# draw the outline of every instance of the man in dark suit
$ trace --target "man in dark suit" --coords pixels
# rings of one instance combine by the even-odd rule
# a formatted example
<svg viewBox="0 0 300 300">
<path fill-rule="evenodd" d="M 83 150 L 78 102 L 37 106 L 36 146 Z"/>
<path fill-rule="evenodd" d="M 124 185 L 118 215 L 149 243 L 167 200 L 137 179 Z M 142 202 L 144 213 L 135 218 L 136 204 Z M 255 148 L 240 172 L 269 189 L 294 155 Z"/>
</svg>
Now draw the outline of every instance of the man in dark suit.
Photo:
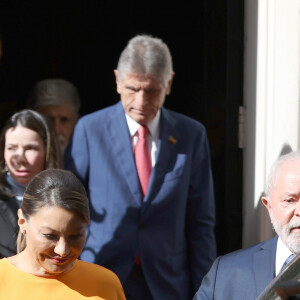
<svg viewBox="0 0 300 300">
<path fill-rule="evenodd" d="M 207 139 L 204 127 L 197 121 L 162 107 L 166 96 L 170 93 L 173 76 L 172 59 L 167 45 L 159 39 L 144 35 L 139 35 L 130 40 L 120 57 L 117 69 L 115 73 L 117 89 L 122 101 L 114 105 L 81 118 L 75 128 L 73 136 L 66 154 L 65 167 L 75 173 L 87 187 L 91 204 L 91 224 L 88 230 L 86 246 L 82 254 L 81 259 L 108 267 L 118 275 L 124 287 L 127 299 L 178 299 L 183 300 L 192 298 L 215 258 L 216 252 L 214 232 L 215 214 L 212 177 Z"/>
<path fill-rule="evenodd" d="M 249 248 L 240 250 L 226 255 L 222 257 L 217 258 L 208 274 L 203 279 L 201 286 L 193 300 L 207 299 L 224 300 L 228 299 L 233 300 L 237 299 L 250 300 L 256 299 L 272 280 L 280 271 L 284 265 L 290 261 L 294 255 L 300 252 L 300 152 L 298 151 L 281 156 L 272 166 L 267 182 L 265 194 L 262 198 L 262 202 L 268 210 L 272 224 L 277 234 L 273 239 L 261 243 Z"/>
<path fill-rule="evenodd" d="M 62 156 L 64 152 L 79 116 L 80 102 L 80 97 L 77 88 L 70 82 L 64 79 L 56 78 L 49 78 L 37 82 L 31 90 L 28 96 L 27 105 L 28 107 L 37 111 L 48 118 L 52 122 L 60 147 Z"/>
</svg>

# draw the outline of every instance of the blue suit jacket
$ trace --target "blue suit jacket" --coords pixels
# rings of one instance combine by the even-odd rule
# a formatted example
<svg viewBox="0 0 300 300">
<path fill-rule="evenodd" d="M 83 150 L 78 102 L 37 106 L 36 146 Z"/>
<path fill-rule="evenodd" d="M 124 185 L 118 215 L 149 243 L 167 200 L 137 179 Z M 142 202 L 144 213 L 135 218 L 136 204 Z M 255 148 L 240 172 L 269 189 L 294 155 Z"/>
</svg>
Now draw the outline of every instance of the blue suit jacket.
<svg viewBox="0 0 300 300">
<path fill-rule="evenodd" d="M 142 197 L 131 144 L 130 135 L 122 103 L 115 105 L 85 116 L 78 121 L 65 157 L 65 167 L 75 173 L 86 186 L 90 199 L 91 223 L 88 229 L 86 246 L 81 256 L 84 260 L 102 265 L 114 271 L 124 284 L 133 266 L 135 256 L 140 252 L 141 262 L 147 283 L 155 299 L 191 299 L 211 265 L 216 255 L 214 232 L 214 219 L 215 215 L 212 178 L 209 153 L 205 129 L 200 123 L 185 116 L 162 108 L 161 112 L 160 131 L 157 160 L 151 174 L 148 190 L 143 201 Z"/>
<path fill-rule="evenodd" d="M 204 278 L 200 287 L 193 300 L 202 300 L 206 299 L 213 300 L 255 300 L 272 280 L 275 276 L 275 261 L 277 242 L 277 236 L 272 239 L 249 248 L 236 251 L 221 257 L 217 258 L 208 274 Z"/>
</svg>

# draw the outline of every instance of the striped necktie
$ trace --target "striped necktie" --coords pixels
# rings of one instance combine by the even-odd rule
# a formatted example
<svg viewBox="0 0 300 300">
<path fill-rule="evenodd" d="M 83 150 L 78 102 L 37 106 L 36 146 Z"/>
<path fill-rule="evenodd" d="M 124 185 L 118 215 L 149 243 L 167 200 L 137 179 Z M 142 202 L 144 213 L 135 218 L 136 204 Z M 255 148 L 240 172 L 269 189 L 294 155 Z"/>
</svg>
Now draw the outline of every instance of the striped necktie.
<svg viewBox="0 0 300 300">
<path fill-rule="evenodd" d="M 297 254 L 291 254 L 286 260 L 283 265 L 281 269 L 281 270 L 285 269 L 283 268 L 290 263 L 296 255 Z"/>
</svg>

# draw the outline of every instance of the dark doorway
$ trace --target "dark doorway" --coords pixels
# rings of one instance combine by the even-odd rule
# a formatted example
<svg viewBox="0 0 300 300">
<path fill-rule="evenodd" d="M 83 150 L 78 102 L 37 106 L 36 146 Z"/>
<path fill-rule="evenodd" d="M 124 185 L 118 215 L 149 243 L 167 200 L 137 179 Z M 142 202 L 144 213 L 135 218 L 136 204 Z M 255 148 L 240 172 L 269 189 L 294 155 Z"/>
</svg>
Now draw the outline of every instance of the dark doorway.
<svg viewBox="0 0 300 300">
<path fill-rule="evenodd" d="M 218 245 L 218 253 L 222 254 L 241 247 L 242 233 L 242 150 L 238 149 L 238 109 L 242 102 L 243 72 L 243 0 L 208 0 L 184 2 L 180 1 L 152 1 L 148 3 L 137 1 L 106 1 L 94 0 L 64 1 L 51 0 L 38 2 L 30 1 L 14 2 L 0 10 L 0 28 L 3 44 L 3 54 L 0 70 L 0 126 L 12 112 L 25 107 L 27 94 L 36 81 L 50 77 L 64 78 L 74 83 L 79 90 L 82 100 L 81 116 L 88 113 L 112 104 L 118 101 L 113 73 L 120 53 L 129 39 L 137 33 L 146 33 L 162 38 L 169 46 L 173 56 L 175 73 L 174 85 L 171 95 L 167 98 L 165 106 L 199 120 L 206 126 L 210 143 L 216 195 L 217 219 L 216 233 Z"/>
</svg>

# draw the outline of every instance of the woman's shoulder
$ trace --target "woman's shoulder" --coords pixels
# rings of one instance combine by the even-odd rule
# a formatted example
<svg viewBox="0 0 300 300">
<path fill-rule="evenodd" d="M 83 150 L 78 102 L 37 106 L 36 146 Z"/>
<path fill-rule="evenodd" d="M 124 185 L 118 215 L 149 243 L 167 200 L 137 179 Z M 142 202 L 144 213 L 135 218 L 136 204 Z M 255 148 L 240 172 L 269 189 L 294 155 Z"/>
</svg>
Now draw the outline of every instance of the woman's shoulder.
<svg viewBox="0 0 300 300">
<path fill-rule="evenodd" d="M 14 193 L 9 185 L 3 176 L 3 174 L 0 174 L 0 210 L 5 211 L 8 209 L 12 210 L 14 214 L 18 209 L 19 207 L 18 201 L 16 197 L 16 194 Z"/>
<path fill-rule="evenodd" d="M 79 260 L 78 259 L 76 269 L 77 274 L 80 274 L 81 278 L 85 277 L 89 282 L 90 283 L 94 283 L 102 286 L 113 287 L 121 287 L 121 283 L 117 275 L 112 271 L 106 268 L 99 265 Z"/>
<path fill-rule="evenodd" d="M 6 178 L 5 174 L 1 173 L 0 174 L 0 200 L 1 202 L 5 202 L 12 199 L 15 199 L 15 194 L 12 190 L 6 179 Z"/>
<path fill-rule="evenodd" d="M 8 261 L 8 258 L 4 257 L 3 256 L 0 260 L 0 273 L 1 275 L 5 274 L 7 274 L 4 276 L 8 276 L 8 274 L 13 273 L 14 273 L 15 269 L 12 264 Z M 1 276 L 0 277 L 1 279 Z"/>
<path fill-rule="evenodd" d="M 5 217 L 5 219 L 9 219 L 14 223 L 16 222 L 17 218 L 17 213 L 19 206 L 18 201 L 14 195 L 10 195 L 5 193 L 2 193 L 0 190 L 0 215 L 6 216 Z"/>
<path fill-rule="evenodd" d="M 85 292 L 91 293 L 97 295 L 101 295 L 102 298 L 107 299 L 125 299 L 123 289 L 121 283 L 119 279 L 115 273 L 99 265 L 93 264 L 85 261 L 77 260 L 76 263 L 73 274 L 69 278 L 69 280 L 72 280 L 72 284 L 76 283 L 77 289 L 85 290 Z"/>
<path fill-rule="evenodd" d="M 82 272 L 87 272 L 91 273 L 91 272 L 98 276 L 98 275 L 107 276 L 113 278 L 118 278 L 116 274 L 110 270 L 106 268 L 99 265 L 87 262 L 80 260 L 78 260 L 77 263 L 77 268 Z"/>
<path fill-rule="evenodd" d="M 1 268 L 6 267 L 9 265 L 7 259 L 8 258 L 1 258 L 0 261 L 0 266 Z"/>
</svg>

